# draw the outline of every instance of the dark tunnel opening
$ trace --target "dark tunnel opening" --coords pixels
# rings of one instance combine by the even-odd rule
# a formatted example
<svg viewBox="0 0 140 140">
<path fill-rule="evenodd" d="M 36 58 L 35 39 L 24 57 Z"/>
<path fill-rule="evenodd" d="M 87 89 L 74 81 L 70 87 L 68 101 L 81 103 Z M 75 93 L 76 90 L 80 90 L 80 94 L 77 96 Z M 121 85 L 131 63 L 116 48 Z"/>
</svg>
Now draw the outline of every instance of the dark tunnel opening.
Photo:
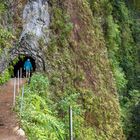
<svg viewBox="0 0 140 140">
<path fill-rule="evenodd" d="M 35 61 L 32 57 L 28 56 L 25 56 L 21 58 L 19 56 L 18 61 L 15 65 L 12 66 L 14 67 L 13 76 L 11 77 L 18 77 L 18 70 L 19 72 L 20 77 L 24 78 L 25 76 L 26 78 L 26 70 L 24 70 L 24 65 L 26 60 L 27 62 L 27 59 L 29 59 L 32 65 L 32 69 L 31 74 L 31 76 L 34 71 L 35 73 L 36 67 Z"/>
</svg>

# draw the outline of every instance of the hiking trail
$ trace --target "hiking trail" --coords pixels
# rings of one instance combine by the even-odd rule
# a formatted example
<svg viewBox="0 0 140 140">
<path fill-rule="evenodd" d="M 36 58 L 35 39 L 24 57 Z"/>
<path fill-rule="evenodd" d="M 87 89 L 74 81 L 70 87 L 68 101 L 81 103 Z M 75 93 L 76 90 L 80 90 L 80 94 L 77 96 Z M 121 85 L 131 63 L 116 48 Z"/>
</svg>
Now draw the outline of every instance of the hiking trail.
<svg viewBox="0 0 140 140">
<path fill-rule="evenodd" d="M 14 79 L 9 80 L 6 84 L 5 84 L 1 86 L 0 87 L 0 140 L 28 140 L 25 137 L 21 136 L 19 126 L 19 120 L 16 113 L 12 110 L 13 104 L 13 97 L 14 83 Z M 25 80 L 23 80 L 24 81 L 20 84 L 20 88 L 25 82 Z M 17 96 L 17 93 L 16 94 Z"/>
</svg>

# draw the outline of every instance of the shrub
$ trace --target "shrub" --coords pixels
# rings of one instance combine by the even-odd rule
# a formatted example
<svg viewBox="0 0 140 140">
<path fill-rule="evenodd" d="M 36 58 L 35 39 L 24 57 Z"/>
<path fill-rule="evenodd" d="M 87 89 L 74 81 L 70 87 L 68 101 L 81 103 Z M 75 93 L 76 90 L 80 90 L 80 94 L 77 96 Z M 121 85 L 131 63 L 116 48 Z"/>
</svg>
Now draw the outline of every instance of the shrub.
<svg viewBox="0 0 140 140">
<path fill-rule="evenodd" d="M 84 119 L 84 112 L 82 109 L 82 105 L 77 103 L 80 94 L 75 92 L 71 89 L 69 89 L 65 92 L 63 96 L 58 99 L 54 102 L 53 98 L 54 94 L 50 94 L 49 91 L 49 82 L 47 77 L 42 74 L 38 73 L 37 73 L 32 76 L 30 85 L 25 85 L 24 92 L 25 90 L 24 97 L 23 109 L 21 113 L 20 111 L 20 107 L 21 97 L 18 98 L 18 102 L 17 111 L 20 112 L 21 122 L 21 124 L 26 133 L 27 136 L 29 140 L 47 140 L 45 139 L 54 140 L 63 140 L 68 139 L 69 135 L 69 106 L 72 105 L 73 107 L 73 113 L 74 133 L 74 137 L 78 140 L 84 140 L 85 137 L 89 139 L 89 140 L 93 138 L 95 133 L 93 132 L 95 132 L 91 127 L 87 127 L 85 124 Z"/>
<path fill-rule="evenodd" d="M 11 76 L 9 70 L 7 69 L 1 74 L 0 75 L 0 85 L 3 84 L 9 80 Z"/>
</svg>

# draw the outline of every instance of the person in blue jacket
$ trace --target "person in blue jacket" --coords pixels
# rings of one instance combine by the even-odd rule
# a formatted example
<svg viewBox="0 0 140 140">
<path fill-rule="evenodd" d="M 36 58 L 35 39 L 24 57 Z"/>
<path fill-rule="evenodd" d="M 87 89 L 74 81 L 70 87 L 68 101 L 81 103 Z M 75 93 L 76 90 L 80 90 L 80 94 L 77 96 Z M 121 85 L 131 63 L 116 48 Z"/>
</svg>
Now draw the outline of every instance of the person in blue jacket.
<svg viewBox="0 0 140 140">
<path fill-rule="evenodd" d="M 26 70 L 26 78 L 31 76 L 30 75 L 30 74 L 33 68 L 31 63 L 30 60 L 31 59 L 27 59 L 24 64 L 24 70 Z"/>
</svg>

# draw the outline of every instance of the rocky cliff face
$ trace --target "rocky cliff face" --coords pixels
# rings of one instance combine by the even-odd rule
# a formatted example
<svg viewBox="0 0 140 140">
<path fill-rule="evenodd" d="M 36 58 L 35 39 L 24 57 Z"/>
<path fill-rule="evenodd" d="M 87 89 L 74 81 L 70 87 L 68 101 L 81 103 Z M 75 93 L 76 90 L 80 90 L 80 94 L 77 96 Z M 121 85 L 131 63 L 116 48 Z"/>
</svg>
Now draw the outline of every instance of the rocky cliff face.
<svg viewBox="0 0 140 140">
<path fill-rule="evenodd" d="M 33 1 L 24 2 L 22 1 L 20 5 L 19 3 L 17 8 L 22 7 L 24 16 L 20 15 L 20 22 L 17 23 L 13 22 L 15 26 L 20 29 L 18 35 L 16 32 L 17 38 L 18 36 L 17 42 L 19 42 L 18 46 L 14 46 L 10 54 L 10 59 L 12 60 L 19 55 L 28 55 L 34 58 L 36 61 L 37 66 L 39 70 L 44 70 L 46 67 L 46 74 L 48 75 L 50 82 L 50 89 L 58 100 L 63 97 L 63 93 L 70 94 L 74 91 L 80 93 L 80 97 L 79 102 L 83 102 L 83 109 L 86 110 L 85 117 L 85 124 L 93 127 L 96 131 L 97 139 L 108 140 L 124 140 L 122 129 L 120 123 L 120 116 L 119 103 L 116 88 L 115 81 L 111 70 L 105 45 L 105 41 L 103 35 L 97 32 L 96 27 L 99 25 L 94 25 L 94 18 L 90 9 L 89 3 L 85 0 L 59 0 L 49 1 L 49 12 L 48 9 L 48 0 L 35 0 Z M 16 26 L 21 22 L 22 24 L 22 30 L 21 26 Z"/>
<path fill-rule="evenodd" d="M 40 48 L 40 47 L 39 43 L 43 40 L 45 45 L 46 44 L 47 44 L 49 40 L 49 29 L 48 29 L 50 21 L 50 16 L 48 10 L 48 2 L 46 1 L 41 0 L 38 0 L 34 1 L 28 1 L 24 8 L 23 12 L 22 21 L 23 25 L 23 29 L 19 39 L 19 42 L 21 51 L 18 52 L 19 56 L 20 54 L 27 55 L 33 57 L 36 61 L 37 69 L 40 70 L 45 70 L 45 65 L 43 53 L 43 48 Z M 13 54 L 15 53 L 14 51 Z"/>
<path fill-rule="evenodd" d="M 6 49 L 6 52 L 8 52 L 9 52 L 10 56 L 6 57 L 5 58 L 6 53 L 3 55 L 1 57 L 0 67 L 0 71 L 2 71 L 9 66 L 9 61 L 11 62 L 15 59 L 21 55 L 26 56 L 32 57 L 35 61 L 37 68 L 37 70 L 41 70 L 41 71 L 45 70 L 45 60 L 43 52 L 43 49 L 46 49 L 44 48 L 40 48 L 40 43 L 42 43 L 47 44 L 49 40 L 49 29 L 48 29 L 50 21 L 50 16 L 48 10 L 48 1 L 38 0 L 35 1 L 19 1 L 21 2 L 14 1 L 10 5 L 10 2 L 8 5 L 10 9 L 11 6 L 10 13 L 11 11 L 12 20 L 11 27 L 13 27 L 13 34 L 18 37 L 17 38 L 16 42 L 13 42 L 13 45 L 11 49 Z M 7 11 L 7 14 L 9 14 L 9 11 Z M 17 33 L 18 31 L 18 35 Z"/>
</svg>

